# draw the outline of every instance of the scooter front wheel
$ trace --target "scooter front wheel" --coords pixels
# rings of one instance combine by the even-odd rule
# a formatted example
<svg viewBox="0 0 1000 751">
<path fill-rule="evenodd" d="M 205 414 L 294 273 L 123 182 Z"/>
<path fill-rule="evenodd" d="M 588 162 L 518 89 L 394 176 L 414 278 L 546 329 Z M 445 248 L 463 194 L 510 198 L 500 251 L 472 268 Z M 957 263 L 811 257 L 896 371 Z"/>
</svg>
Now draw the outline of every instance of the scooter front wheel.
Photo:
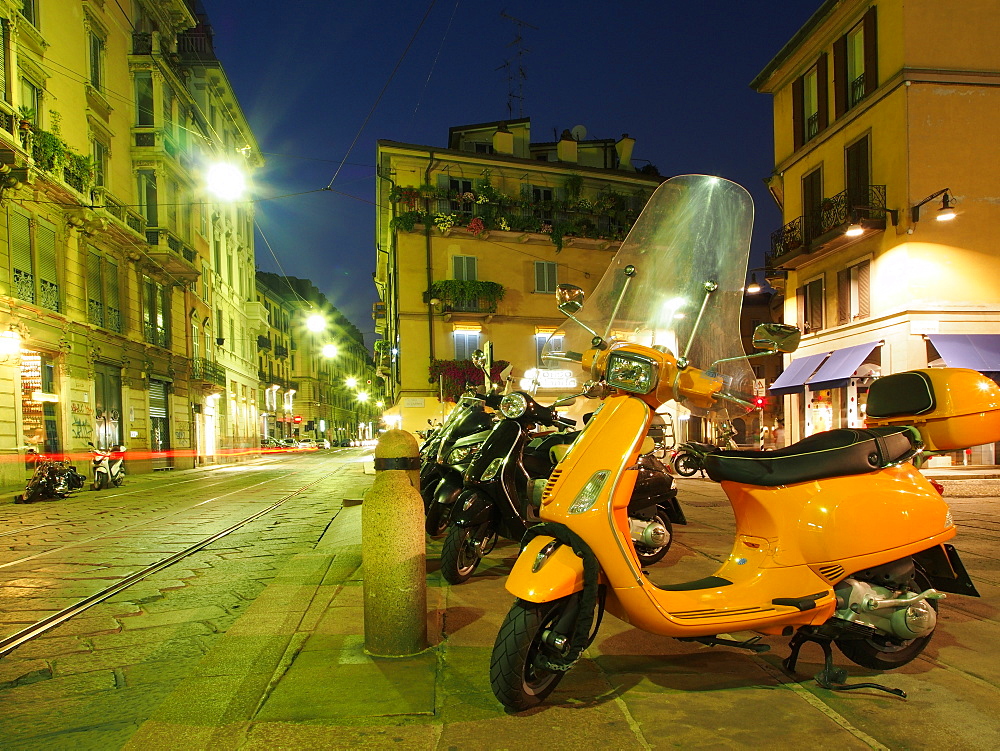
<svg viewBox="0 0 1000 751">
<path fill-rule="evenodd" d="M 425 523 L 425 530 L 428 535 L 433 538 L 437 538 L 443 534 L 447 528 L 449 521 L 449 508 L 442 504 L 432 502 L 428 508 Z"/>
<path fill-rule="evenodd" d="M 486 523 L 476 528 L 453 525 L 449 528 L 442 549 L 440 561 L 440 569 L 443 577 L 451 584 L 459 584 L 469 579 L 476 569 L 482 559 L 481 551 L 481 543 L 491 534 Z"/>
<path fill-rule="evenodd" d="M 546 642 L 553 636 L 553 629 L 571 604 L 572 596 L 546 603 L 535 603 L 523 600 L 517 600 L 508 613 L 497 636 L 492 653 L 490 669 L 490 680 L 495 697 L 508 709 L 517 712 L 529 709 L 543 702 L 555 688 L 565 673 L 539 666 L 539 657 L 548 652 L 557 654 L 557 649 Z"/>
</svg>

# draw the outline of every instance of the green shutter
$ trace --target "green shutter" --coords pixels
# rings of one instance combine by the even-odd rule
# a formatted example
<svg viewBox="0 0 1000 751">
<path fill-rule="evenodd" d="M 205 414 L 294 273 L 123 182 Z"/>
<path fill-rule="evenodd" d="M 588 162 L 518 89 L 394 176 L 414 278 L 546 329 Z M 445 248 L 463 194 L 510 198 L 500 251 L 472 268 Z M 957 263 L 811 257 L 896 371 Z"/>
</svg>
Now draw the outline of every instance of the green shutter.
<svg viewBox="0 0 1000 751">
<path fill-rule="evenodd" d="M 858 315 L 862 318 L 868 318 L 870 315 L 870 261 L 865 261 L 858 265 L 858 278 L 857 282 L 858 290 Z"/>
<path fill-rule="evenodd" d="M 0 19 L 0 71 L 5 72 L 7 68 L 6 52 L 8 40 L 8 21 L 5 19 Z M 0 85 L 0 100 L 9 101 L 9 96 L 6 85 Z"/>
<path fill-rule="evenodd" d="M 40 279 L 56 284 L 58 280 L 56 268 L 56 235 L 54 225 L 44 220 L 37 220 L 36 235 L 38 254 L 38 266 Z"/>
<path fill-rule="evenodd" d="M 10 215 L 10 238 L 14 268 L 25 273 L 33 273 L 33 265 L 31 255 L 30 224 L 29 217 L 13 210 Z"/>
<path fill-rule="evenodd" d="M 100 303 L 104 303 L 104 298 L 101 280 L 101 256 L 92 250 L 87 254 L 87 272 L 86 279 L 88 299 L 95 302 Z"/>
<path fill-rule="evenodd" d="M 109 307 L 120 311 L 120 292 L 118 271 L 118 267 L 117 263 L 109 259 L 105 259 L 105 291 L 104 298 L 105 304 Z"/>
</svg>

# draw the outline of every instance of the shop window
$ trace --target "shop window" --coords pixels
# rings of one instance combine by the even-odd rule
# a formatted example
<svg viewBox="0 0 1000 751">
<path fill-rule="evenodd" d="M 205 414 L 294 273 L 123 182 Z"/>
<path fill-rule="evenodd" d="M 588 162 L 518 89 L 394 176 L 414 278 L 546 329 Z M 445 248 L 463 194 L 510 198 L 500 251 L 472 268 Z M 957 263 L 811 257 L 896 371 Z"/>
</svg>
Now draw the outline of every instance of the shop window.
<svg viewBox="0 0 1000 751">
<path fill-rule="evenodd" d="M 36 351 L 22 350 L 20 371 L 21 383 L 21 402 L 23 441 L 25 445 L 44 455 L 58 454 L 62 451 L 58 428 L 58 390 L 54 359 L 46 353 Z"/>
</svg>

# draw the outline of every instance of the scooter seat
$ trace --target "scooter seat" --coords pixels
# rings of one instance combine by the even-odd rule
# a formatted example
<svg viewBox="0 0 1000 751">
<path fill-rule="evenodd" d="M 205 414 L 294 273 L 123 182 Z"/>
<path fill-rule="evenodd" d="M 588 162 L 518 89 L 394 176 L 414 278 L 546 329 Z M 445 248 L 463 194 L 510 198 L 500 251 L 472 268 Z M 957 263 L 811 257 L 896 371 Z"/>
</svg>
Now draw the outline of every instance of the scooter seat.
<svg viewBox="0 0 1000 751">
<path fill-rule="evenodd" d="M 812 435 L 785 448 L 773 451 L 730 450 L 708 455 L 703 462 L 710 479 L 717 481 L 731 481 L 762 486 L 780 486 L 839 476 L 867 473 L 907 460 L 920 448 L 919 434 L 907 425 L 864 429 L 836 429 Z"/>
</svg>

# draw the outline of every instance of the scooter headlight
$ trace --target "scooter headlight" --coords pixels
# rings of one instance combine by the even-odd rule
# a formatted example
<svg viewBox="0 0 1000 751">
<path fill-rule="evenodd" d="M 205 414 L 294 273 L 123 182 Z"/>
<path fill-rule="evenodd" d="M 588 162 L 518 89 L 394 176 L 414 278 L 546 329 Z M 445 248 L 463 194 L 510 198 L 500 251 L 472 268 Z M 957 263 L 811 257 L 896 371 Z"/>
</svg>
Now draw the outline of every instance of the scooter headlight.
<svg viewBox="0 0 1000 751">
<path fill-rule="evenodd" d="M 528 407 L 528 401 L 526 396 L 519 392 L 513 392 L 504 396 L 501 401 L 499 409 L 505 418 L 512 419 L 517 419 L 524 415 Z"/>
<path fill-rule="evenodd" d="M 609 386 L 631 392 L 642 394 L 648 393 L 656 386 L 657 378 L 657 366 L 653 360 L 636 354 L 615 352 L 610 355 L 607 362 L 605 381 Z"/>
<path fill-rule="evenodd" d="M 571 514 L 583 513 L 590 510 L 596 502 L 610 474 L 609 470 L 602 470 L 594 473 L 582 489 L 576 498 L 566 511 Z"/>
<path fill-rule="evenodd" d="M 476 452 L 481 447 L 482 443 L 476 443 L 457 447 L 451 451 L 448 457 L 448 464 L 460 464 Z"/>
</svg>

